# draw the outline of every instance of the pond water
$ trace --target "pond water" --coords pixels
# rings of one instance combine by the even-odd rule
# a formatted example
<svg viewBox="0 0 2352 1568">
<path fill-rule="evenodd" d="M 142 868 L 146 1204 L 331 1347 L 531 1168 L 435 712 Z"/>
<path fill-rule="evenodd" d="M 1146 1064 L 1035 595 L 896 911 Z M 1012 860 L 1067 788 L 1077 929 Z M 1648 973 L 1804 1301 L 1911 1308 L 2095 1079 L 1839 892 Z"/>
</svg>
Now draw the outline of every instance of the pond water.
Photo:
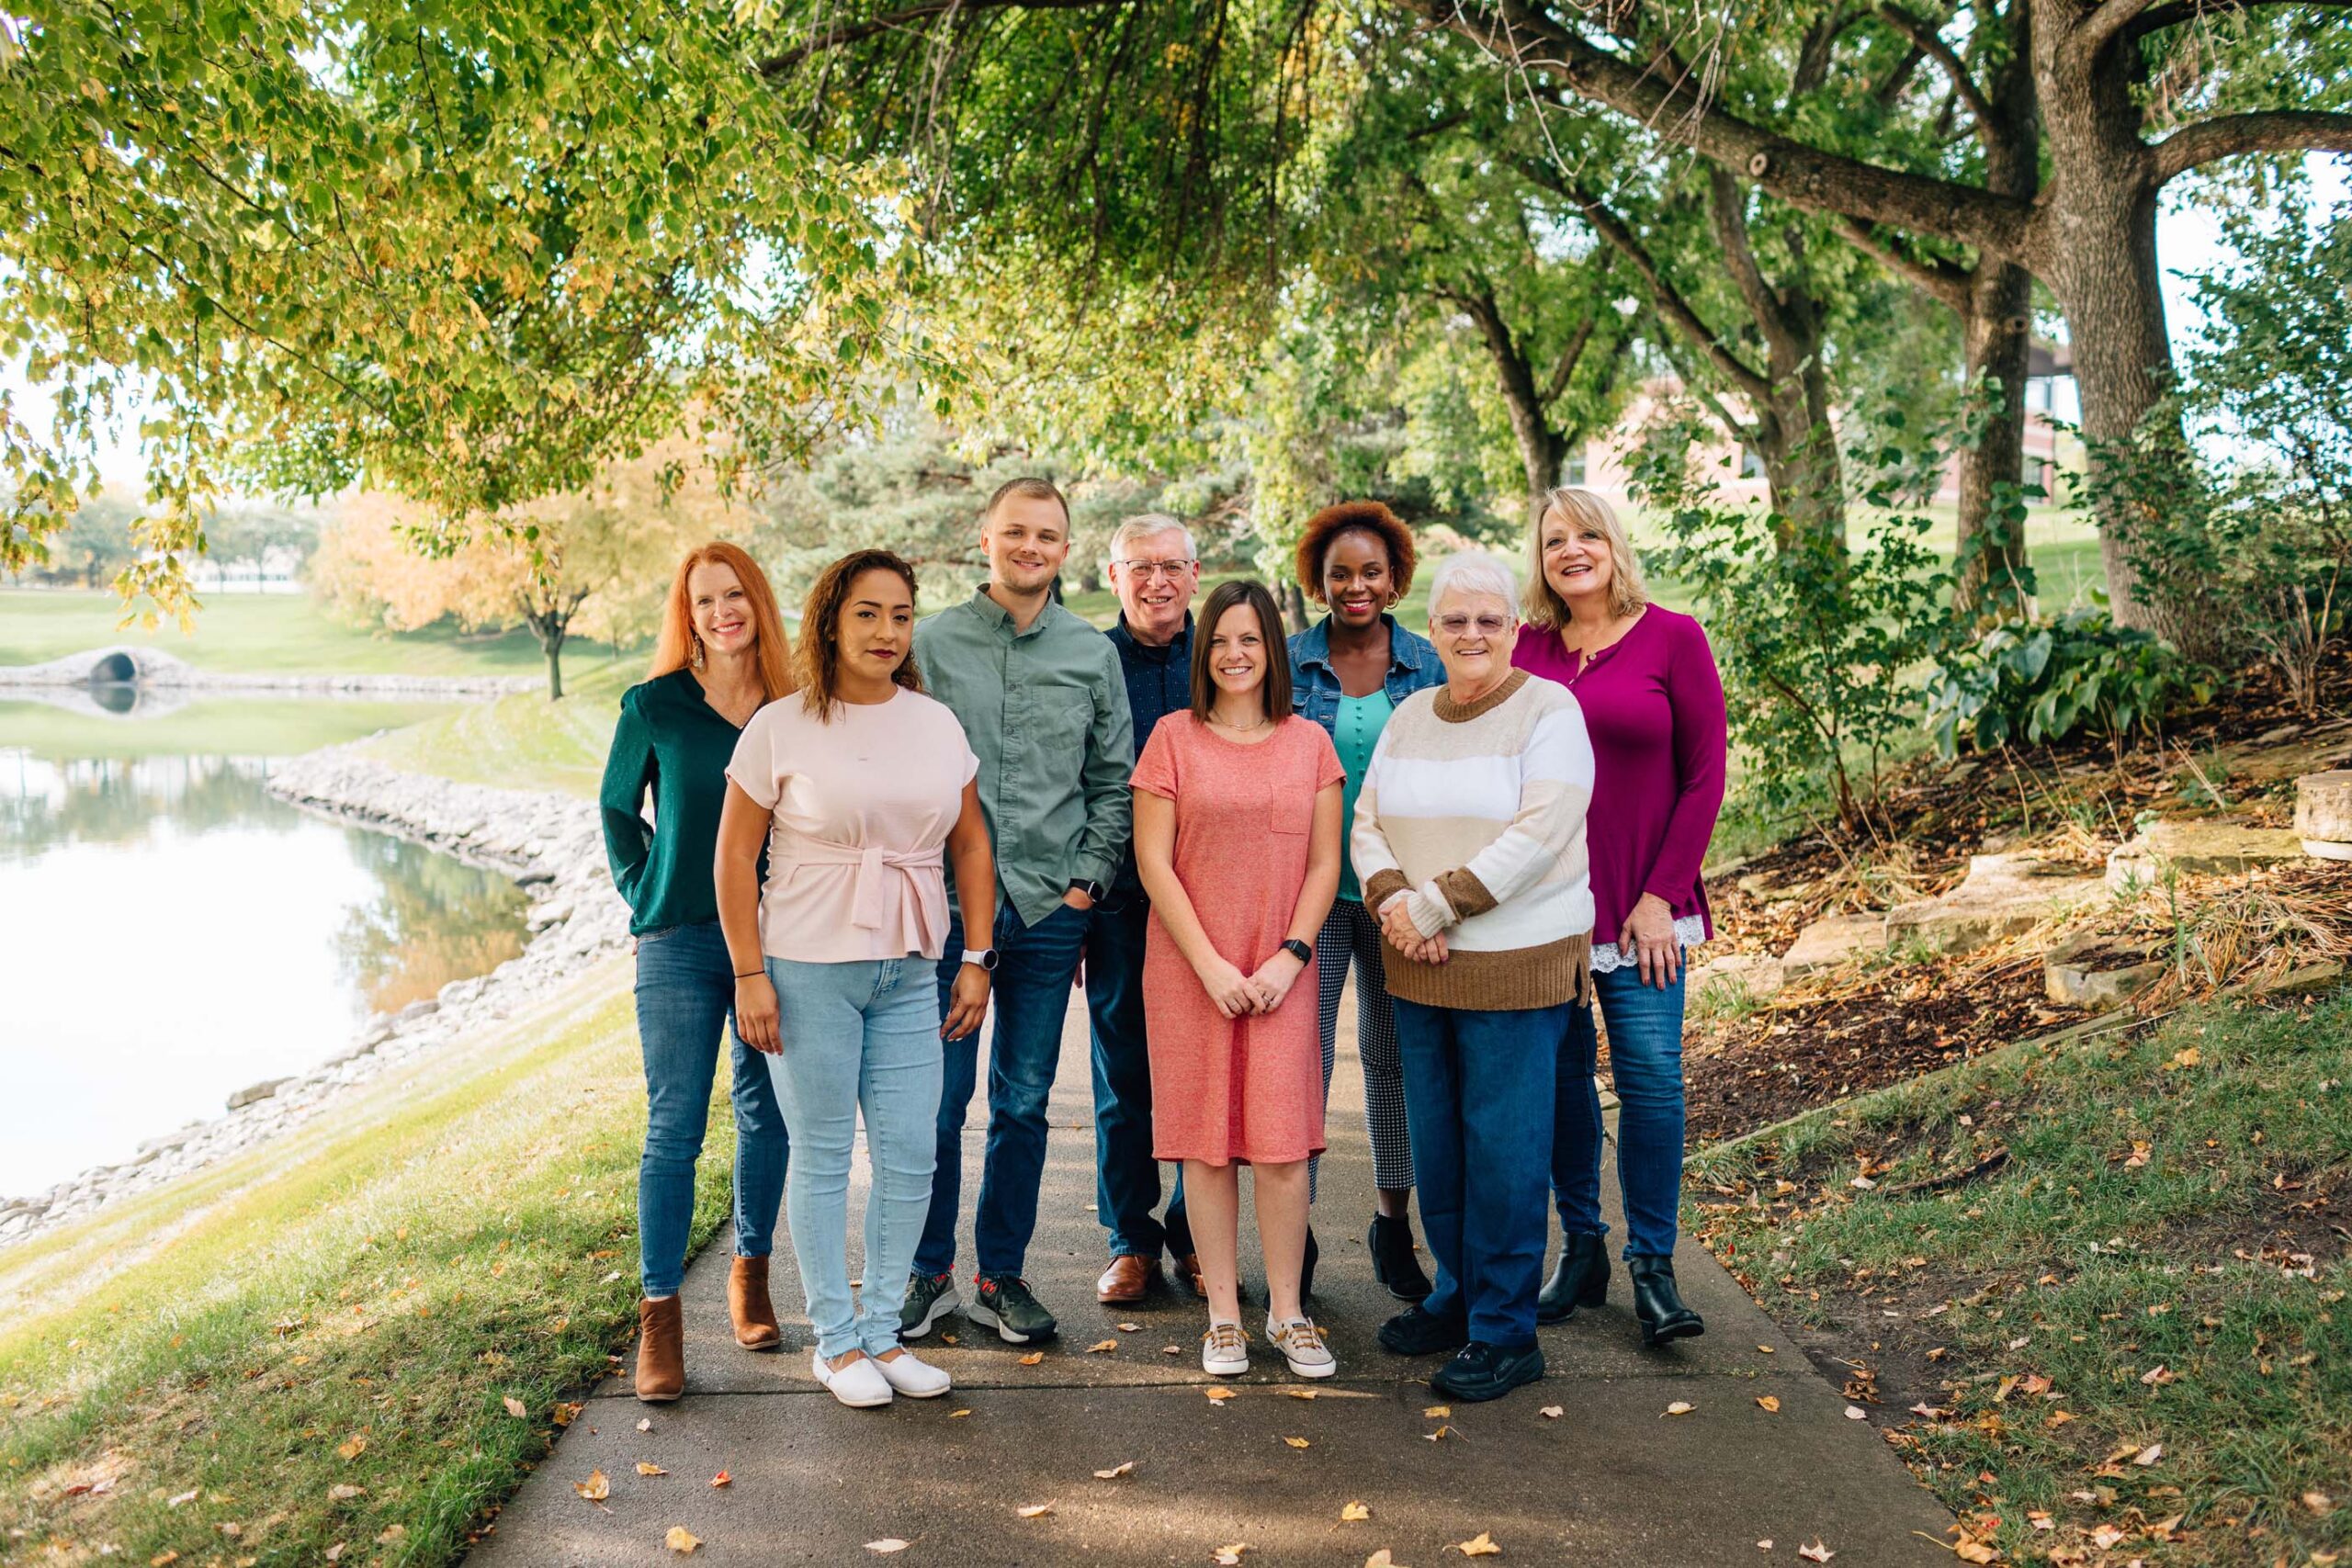
<svg viewBox="0 0 2352 1568">
<path fill-rule="evenodd" d="M 39 1192 L 92 1165 L 127 1159 L 141 1142 L 221 1111 L 232 1091 L 263 1079 L 301 1072 L 345 1048 L 368 1015 L 433 995 L 447 982 L 484 973 L 522 951 L 526 898 L 506 879 L 387 835 L 343 826 L 275 801 L 263 788 L 268 760 L 425 716 L 430 705 L 322 702 L 197 702 L 151 722 L 0 700 L 0 1070 L 9 1087 L 0 1111 L 0 1197 Z"/>
</svg>

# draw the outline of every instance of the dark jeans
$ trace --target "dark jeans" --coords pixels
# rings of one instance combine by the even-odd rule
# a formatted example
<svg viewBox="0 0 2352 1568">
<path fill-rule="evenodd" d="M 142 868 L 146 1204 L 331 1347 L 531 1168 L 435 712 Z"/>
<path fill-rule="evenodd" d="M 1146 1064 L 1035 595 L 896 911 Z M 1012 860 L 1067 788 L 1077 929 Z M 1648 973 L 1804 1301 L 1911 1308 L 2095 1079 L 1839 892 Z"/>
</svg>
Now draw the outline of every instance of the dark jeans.
<svg viewBox="0 0 2352 1568">
<path fill-rule="evenodd" d="M 1063 903 L 1031 928 L 1009 906 L 999 909 L 993 941 L 1000 961 L 993 978 L 987 1135 L 974 1235 L 978 1272 L 1021 1274 L 1034 1228 L 1047 1139 L 1046 1107 L 1058 1060 L 1065 1014 L 1089 924 L 1088 914 Z M 954 1269 L 960 1192 L 963 1128 L 977 1080 L 978 1031 L 959 1041 L 944 1041 L 943 1087 L 937 1119 L 937 1158 L 925 1228 L 914 1259 L 916 1271 L 933 1276 Z M 960 910 L 955 910 L 937 972 L 944 1016 L 965 942 Z"/>
<path fill-rule="evenodd" d="M 1685 1131 L 1685 1103 L 1681 1063 L 1685 992 L 1681 977 L 1664 988 L 1641 984 L 1637 966 L 1629 965 L 1591 976 L 1600 1013 L 1608 1030 L 1615 1091 L 1620 1100 L 1617 1158 L 1627 1227 L 1623 1256 L 1669 1257 L 1675 1249 Z M 1596 1080 L 1597 1040 L 1592 1006 L 1575 1007 L 1560 1044 L 1551 1177 L 1565 1231 L 1606 1235 L 1600 1205 L 1602 1122 Z"/>
<path fill-rule="evenodd" d="M 1099 1219 L 1110 1234 L 1110 1255 L 1158 1259 L 1164 1248 L 1181 1257 L 1194 1251 L 1183 1205 L 1182 1168 L 1179 1164 L 1165 1223 L 1153 1215 L 1161 1191 L 1161 1166 L 1153 1156 L 1152 1101 L 1142 979 L 1150 906 L 1141 891 L 1114 891 L 1091 911 L 1085 952 L 1085 982 L 1091 1025 L 1091 1058 L 1095 1122 Z"/>
<path fill-rule="evenodd" d="M 787 1131 L 770 1074 L 763 1059 L 735 1038 L 730 1027 L 734 985 L 732 966 L 718 921 L 714 920 L 645 933 L 637 940 L 635 999 L 649 1100 L 648 1127 L 640 1162 L 639 1209 L 642 1291 L 649 1298 L 674 1294 L 681 1287 L 695 1198 L 695 1167 L 702 1150 L 722 1034 L 732 1047 L 732 1100 L 736 1122 L 735 1250 L 740 1257 L 767 1256 L 785 1185 L 788 1154 Z"/>
<path fill-rule="evenodd" d="M 1422 1306 L 1432 1314 L 1466 1314 L 1470 1339 L 1505 1348 L 1521 1348 L 1535 1341 L 1534 1310 L 1546 1246 L 1547 1158 L 1553 1145 L 1554 1076 L 1570 1007 L 1498 1011 L 1430 1008 L 1399 998 L 1394 1001 L 1409 1134 L 1426 1238 L 1436 1267 L 1435 1288 Z"/>
</svg>

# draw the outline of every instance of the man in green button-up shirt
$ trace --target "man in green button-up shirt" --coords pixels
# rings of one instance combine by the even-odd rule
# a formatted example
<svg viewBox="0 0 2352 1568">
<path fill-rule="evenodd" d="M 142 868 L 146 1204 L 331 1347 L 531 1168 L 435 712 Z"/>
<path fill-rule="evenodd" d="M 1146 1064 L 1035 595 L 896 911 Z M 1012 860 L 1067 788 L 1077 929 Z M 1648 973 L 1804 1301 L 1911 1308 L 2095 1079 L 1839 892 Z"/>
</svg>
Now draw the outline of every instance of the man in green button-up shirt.
<svg viewBox="0 0 2352 1568">
<path fill-rule="evenodd" d="M 994 937 L 971 943 L 955 914 L 940 968 L 943 1005 L 966 951 L 995 950 L 989 1129 L 974 1233 L 979 1280 L 969 1314 L 1014 1344 L 1051 1337 L 1057 1325 L 1020 1279 L 1035 1217 L 1046 1143 L 1046 1106 L 1059 1057 L 1062 1026 L 1093 902 L 1115 874 L 1130 835 L 1133 747 L 1130 712 L 1115 649 L 1091 624 L 1052 602 L 1050 590 L 1070 547 L 1068 507 L 1047 480 L 1012 480 L 991 498 L 979 536 L 990 580 L 968 600 L 920 622 L 913 650 L 927 691 L 955 711 L 980 763 L 977 783 L 994 846 L 1000 886 Z M 977 1034 L 947 1043 L 932 1201 L 901 1321 L 906 1337 L 919 1338 L 959 1303 L 953 1283 L 964 1120 L 977 1080 Z"/>
</svg>

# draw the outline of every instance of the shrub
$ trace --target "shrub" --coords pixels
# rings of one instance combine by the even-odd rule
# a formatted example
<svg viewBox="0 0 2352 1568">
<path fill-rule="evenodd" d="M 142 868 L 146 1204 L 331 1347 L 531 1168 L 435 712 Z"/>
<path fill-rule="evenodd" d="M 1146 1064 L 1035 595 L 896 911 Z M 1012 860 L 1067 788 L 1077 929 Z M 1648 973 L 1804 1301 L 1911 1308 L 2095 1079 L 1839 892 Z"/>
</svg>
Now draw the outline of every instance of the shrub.
<svg viewBox="0 0 2352 1568">
<path fill-rule="evenodd" d="M 2210 682 L 2174 649 L 2149 632 L 2116 626 L 2104 604 L 2091 604 L 2056 615 L 2003 621 L 1947 651 L 1928 683 L 1928 718 L 1939 752 L 1951 758 L 1963 740 L 1978 750 L 1993 750 L 2015 742 L 2048 744 L 2084 731 L 2099 734 L 2118 751 L 2135 731 L 2154 731 L 2167 711 L 2185 697 L 2200 701 L 2210 694 Z"/>
</svg>

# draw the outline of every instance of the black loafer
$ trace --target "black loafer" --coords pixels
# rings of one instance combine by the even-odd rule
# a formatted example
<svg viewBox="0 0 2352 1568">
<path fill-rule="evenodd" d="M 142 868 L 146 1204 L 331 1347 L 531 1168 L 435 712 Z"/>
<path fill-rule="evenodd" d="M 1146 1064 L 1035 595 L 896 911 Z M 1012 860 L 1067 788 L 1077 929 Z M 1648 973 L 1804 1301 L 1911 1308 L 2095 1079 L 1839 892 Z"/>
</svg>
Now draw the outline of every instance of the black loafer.
<svg viewBox="0 0 2352 1568">
<path fill-rule="evenodd" d="M 1605 1238 L 1590 1232 L 1566 1235 L 1556 1267 L 1537 1297 L 1535 1317 L 1539 1324 L 1553 1324 L 1570 1320 L 1579 1309 L 1603 1305 L 1611 1270 Z"/>
<path fill-rule="evenodd" d="M 1476 1403 L 1498 1398 L 1513 1389 L 1544 1377 L 1545 1364 L 1540 1347 L 1532 1343 L 1521 1348 L 1505 1348 L 1474 1341 L 1430 1378 L 1431 1388 L 1459 1401 Z"/>
<path fill-rule="evenodd" d="M 1377 1334 L 1381 1347 L 1394 1354 L 1418 1356 L 1457 1350 L 1469 1344 L 1466 1316 L 1433 1314 L 1417 1304 L 1384 1322 Z"/>
<path fill-rule="evenodd" d="M 1634 1313 L 1641 1327 L 1644 1348 L 1653 1348 L 1670 1339 L 1703 1335 L 1702 1317 L 1679 1299 L 1670 1257 L 1638 1257 L 1628 1259 L 1628 1270 L 1633 1283 Z"/>
</svg>

